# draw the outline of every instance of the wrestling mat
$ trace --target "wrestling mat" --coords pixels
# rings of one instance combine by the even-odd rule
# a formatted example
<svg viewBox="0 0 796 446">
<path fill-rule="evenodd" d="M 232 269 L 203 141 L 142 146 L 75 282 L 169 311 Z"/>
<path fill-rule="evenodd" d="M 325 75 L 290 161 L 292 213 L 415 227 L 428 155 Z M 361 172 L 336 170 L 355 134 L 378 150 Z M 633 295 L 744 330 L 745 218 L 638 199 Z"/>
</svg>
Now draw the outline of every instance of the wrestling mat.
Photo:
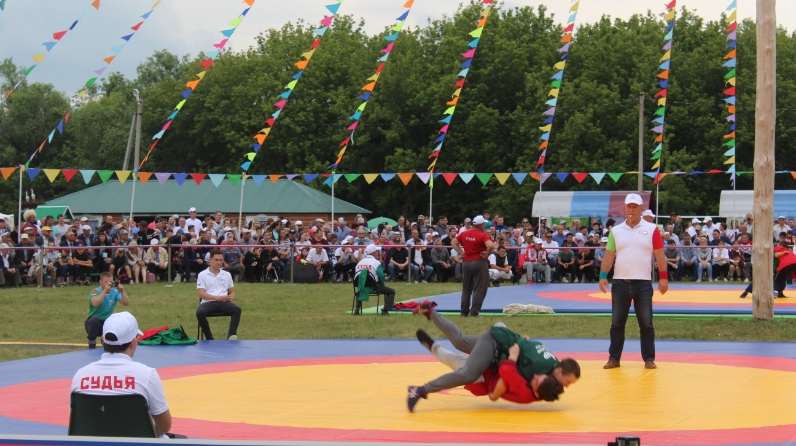
<svg viewBox="0 0 796 446">
<path fill-rule="evenodd" d="M 785 444 L 796 439 L 796 345 L 785 343 L 755 343 L 658 341 L 658 370 L 644 370 L 637 339 L 627 341 L 621 369 L 603 370 L 608 340 L 550 339 L 543 342 L 560 357 L 575 357 L 582 365 L 582 379 L 568 388 L 559 402 L 522 405 L 473 396 L 462 389 L 451 389 L 420 401 L 413 415 L 406 410 L 406 385 L 421 384 L 449 371 L 414 340 L 205 341 L 193 346 L 139 346 L 134 359 L 159 369 L 174 420 L 172 431 L 196 439 L 333 442 L 388 442 L 513 444 L 605 444 L 618 435 L 638 435 L 644 444 L 732 445 L 751 444 Z M 13 441 L 13 435 L 66 435 L 70 380 L 77 369 L 101 356 L 100 350 L 74 352 L 0 364 L 0 444 L 45 444 Z"/>
<path fill-rule="evenodd" d="M 516 285 L 504 284 L 499 287 L 489 287 L 482 309 L 482 314 L 501 313 L 504 307 L 513 303 L 541 305 L 551 307 L 556 313 L 581 314 L 611 314 L 611 293 L 601 293 L 597 284 L 526 284 Z M 752 315 L 752 293 L 743 300 L 739 297 L 748 283 L 736 282 L 732 284 L 694 284 L 670 283 L 668 292 L 661 296 L 657 291 L 657 284 L 653 284 L 655 291 L 653 299 L 654 315 L 730 315 L 739 316 Z M 436 311 L 460 313 L 461 292 L 432 296 L 414 300 L 418 302 L 428 299 L 435 301 L 438 305 Z M 796 315 L 796 293 L 793 299 L 774 299 L 775 315 Z M 397 299 L 400 300 L 400 287 L 397 287 Z M 791 289 L 785 289 L 785 295 L 792 293 Z"/>
</svg>

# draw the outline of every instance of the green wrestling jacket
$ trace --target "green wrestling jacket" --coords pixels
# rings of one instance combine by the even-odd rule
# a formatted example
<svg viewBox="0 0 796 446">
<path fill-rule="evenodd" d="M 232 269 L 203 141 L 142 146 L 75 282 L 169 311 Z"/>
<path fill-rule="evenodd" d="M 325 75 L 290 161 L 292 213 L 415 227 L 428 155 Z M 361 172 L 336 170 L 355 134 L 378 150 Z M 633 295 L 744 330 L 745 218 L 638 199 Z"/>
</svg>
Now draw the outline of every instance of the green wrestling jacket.
<svg viewBox="0 0 796 446">
<path fill-rule="evenodd" d="M 549 374 L 560 363 L 557 359 L 542 343 L 534 341 L 527 340 L 518 334 L 504 327 L 491 327 L 490 332 L 496 340 L 498 344 L 498 355 L 493 361 L 493 369 L 497 370 L 500 360 L 507 359 L 509 355 L 508 350 L 515 343 L 519 345 L 520 349 L 520 354 L 517 361 L 517 367 L 518 371 L 526 380 L 530 381 L 535 374 Z"/>
</svg>

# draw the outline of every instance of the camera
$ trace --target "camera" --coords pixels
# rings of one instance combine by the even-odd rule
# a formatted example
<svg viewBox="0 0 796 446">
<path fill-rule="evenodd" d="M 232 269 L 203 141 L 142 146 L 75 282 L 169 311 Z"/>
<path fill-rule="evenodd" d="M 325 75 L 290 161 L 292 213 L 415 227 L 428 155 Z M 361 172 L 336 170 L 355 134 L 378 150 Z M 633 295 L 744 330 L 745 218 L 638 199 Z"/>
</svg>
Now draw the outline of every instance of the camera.
<svg viewBox="0 0 796 446">
<path fill-rule="evenodd" d="M 111 287 L 113 288 L 117 288 L 119 286 L 119 282 L 118 280 L 114 280 L 113 282 L 112 280 Z"/>
</svg>

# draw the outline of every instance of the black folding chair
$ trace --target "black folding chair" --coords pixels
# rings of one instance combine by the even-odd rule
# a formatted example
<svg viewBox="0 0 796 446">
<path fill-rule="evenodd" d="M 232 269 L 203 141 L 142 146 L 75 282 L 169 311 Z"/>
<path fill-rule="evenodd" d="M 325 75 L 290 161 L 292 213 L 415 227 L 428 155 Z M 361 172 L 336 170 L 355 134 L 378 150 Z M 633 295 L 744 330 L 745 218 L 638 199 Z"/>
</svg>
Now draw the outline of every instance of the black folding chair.
<svg viewBox="0 0 796 446">
<path fill-rule="evenodd" d="M 358 306 L 360 294 L 360 291 L 358 287 L 358 280 L 356 276 L 353 281 L 354 293 L 352 304 L 352 315 L 356 315 L 360 314 L 360 309 L 362 305 Z M 374 292 L 369 293 L 369 296 L 377 296 L 376 310 L 374 314 L 379 315 L 380 293 L 376 291 L 372 291 Z"/>
<path fill-rule="evenodd" d="M 146 399 L 140 394 L 102 396 L 72 393 L 70 400 L 70 414 L 68 432 L 69 436 L 127 437 L 144 438 L 158 438 Z"/>
</svg>

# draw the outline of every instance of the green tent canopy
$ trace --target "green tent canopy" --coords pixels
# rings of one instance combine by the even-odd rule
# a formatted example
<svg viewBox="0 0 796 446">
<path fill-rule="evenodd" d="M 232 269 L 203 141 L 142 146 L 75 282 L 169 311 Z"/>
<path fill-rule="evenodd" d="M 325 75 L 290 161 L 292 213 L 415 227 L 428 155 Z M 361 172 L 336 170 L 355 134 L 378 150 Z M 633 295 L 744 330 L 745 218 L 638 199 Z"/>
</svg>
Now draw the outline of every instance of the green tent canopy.
<svg viewBox="0 0 796 446">
<path fill-rule="evenodd" d="M 63 214 L 66 220 L 73 220 L 74 217 L 68 205 L 62 204 L 48 204 L 46 205 L 40 205 L 35 209 L 36 215 L 38 220 L 45 216 L 50 216 L 57 221 L 57 216 Z"/>
</svg>

